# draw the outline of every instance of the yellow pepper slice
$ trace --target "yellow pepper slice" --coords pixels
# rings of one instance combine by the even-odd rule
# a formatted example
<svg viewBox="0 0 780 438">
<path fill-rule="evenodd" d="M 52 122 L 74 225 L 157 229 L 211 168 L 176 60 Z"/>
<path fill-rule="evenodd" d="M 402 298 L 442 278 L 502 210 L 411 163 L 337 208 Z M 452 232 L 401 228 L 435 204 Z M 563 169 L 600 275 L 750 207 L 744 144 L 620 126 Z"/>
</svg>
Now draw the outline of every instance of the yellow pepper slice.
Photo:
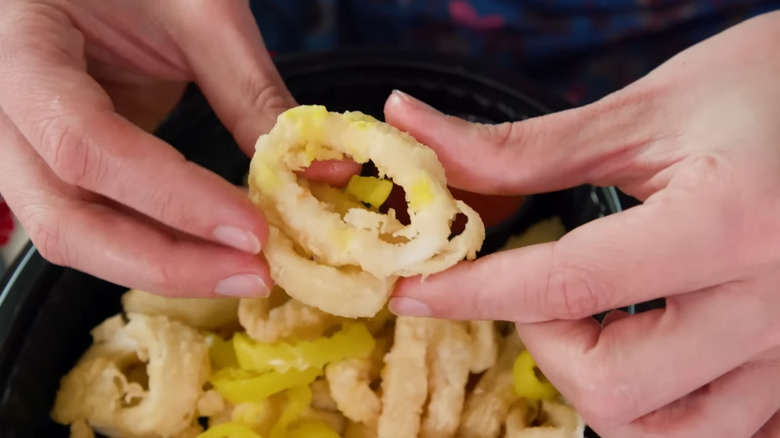
<svg viewBox="0 0 780 438">
<path fill-rule="evenodd" d="M 235 353 L 231 342 L 225 340 L 215 333 L 206 333 L 205 340 L 209 348 L 209 356 L 211 364 L 213 370 L 216 370 L 228 367 L 236 367 L 238 364 Z"/>
<path fill-rule="evenodd" d="M 390 196 L 393 186 L 392 181 L 375 177 L 369 177 L 353 175 L 346 186 L 345 193 L 349 196 L 361 202 L 366 203 L 375 208 L 379 208 Z"/>
<path fill-rule="evenodd" d="M 311 404 L 313 395 L 309 385 L 301 385 L 289 389 L 286 394 L 287 400 L 286 406 L 279 419 L 270 432 L 270 438 L 285 438 L 287 435 L 287 429 L 292 422 L 299 418 L 306 408 Z"/>
<path fill-rule="evenodd" d="M 226 422 L 209 428 L 204 432 L 198 435 L 197 438 L 262 438 L 262 436 L 256 433 L 246 426 L 233 422 Z"/>
<path fill-rule="evenodd" d="M 285 438 L 340 438 L 340 435 L 325 423 L 320 421 L 305 421 L 290 429 Z"/>
<path fill-rule="evenodd" d="M 539 372 L 535 362 L 528 350 L 524 350 L 518 355 L 513 364 L 514 389 L 516 394 L 521 397 L 531 400 L 537 400 L 552 399 L 558 395 L 557 389 Z"/>
<path fill-rule="evenodd" d="M 352 358 L 364 358 L 369 357 L 375 346 L 375 340 L 364 323 L 346 322 L 342 329 L 328 338 L 323 337 L 312 341 L 303 341 L 292 344 L 284 342 L 272 344 L 255 342 L 244 333 L 237 333 L 232 340 L 239 366 L 243 369 L 258 371 L 274 370 L 278 372 L 284 372 L 294 369 L 301 370 L 311 368 L 322 369 L 326 364 Z"/>
<path fill-rule="evenodd" d="M 246 403 L 258 403 L 272 395 L 293 387 L 312 383 L 318 376 L 322 374 L 322 370 L 317 368 L 308 368 L 304 370 L 290 369 L 285 372 L 279 372 L 273 371 L 260 374 L 251 371 L 232 368 L 225 368 L 218 371 L 211 376 L 210 381 L 216 390 L 229 402 L 233 404 Z"/>
<path fill-rule="evenodd" d="M 434 193 L 430 181 L 426 178 L 420 178 L 408 189 L 407 194 L 409 209 L 416 211 L 426 207 L 432 203 L 434 199 Z"/>
</svg>

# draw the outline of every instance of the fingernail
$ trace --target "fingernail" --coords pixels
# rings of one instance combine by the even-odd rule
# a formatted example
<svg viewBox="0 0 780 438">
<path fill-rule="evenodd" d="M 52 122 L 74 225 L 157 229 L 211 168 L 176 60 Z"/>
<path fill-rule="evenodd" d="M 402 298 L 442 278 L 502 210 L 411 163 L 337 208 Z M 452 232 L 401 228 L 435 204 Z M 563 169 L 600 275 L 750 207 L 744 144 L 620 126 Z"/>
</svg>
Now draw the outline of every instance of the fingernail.
<svg viewBox="0 0 780 438">
<path fill-rule="evenodd" d="M 214 236 L 219 242 L 237 249 L 252 254 L 258 254 L 262 248 L 259 240 L 253 233 L 230 226 L 220 226 L 215 229 Z"/>
<path fill-rule="evenodd" d="M 217 285 L 215 291 L 217 294 L 231 297 L 263 297 L 268 296 L 269 291 L 264 281 L 259 276 L 252 274 L 239 274 L 221 280 Z"/>
<path fill-rule="evenodd" d="M 400 316 L 429 317 L 433 315 L 431 309 L 425 304 L 414 299 L 403 297 L 399 297 L 397 298 L 393 298 L 389 301 L 388 306 L 389 310 L 393 313 Z"/>
<path fill-rule="evenodd" d="M 441 115 L 442 113 L 433 107 L 420 100 L 413 97 L 399 90 L 393 90 L 391 94 L 394 95 L 409 106 L 434 114 Z"/>
</svg>

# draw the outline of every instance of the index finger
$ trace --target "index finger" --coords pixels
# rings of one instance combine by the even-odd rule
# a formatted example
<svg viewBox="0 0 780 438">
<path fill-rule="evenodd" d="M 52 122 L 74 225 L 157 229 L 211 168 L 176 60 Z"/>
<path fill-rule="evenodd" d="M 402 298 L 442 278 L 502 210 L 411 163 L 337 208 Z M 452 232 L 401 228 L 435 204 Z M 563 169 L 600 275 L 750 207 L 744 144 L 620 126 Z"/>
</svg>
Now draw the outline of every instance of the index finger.
<svg viewBox="0 0 780 438">
<path fill-rule="evenodd" d="M 0 105 L 15 125 L 60 179 L 68 183 L 102 195 L 129 207 L 165 225 L 204 239 L 225 244 L 250 253 L 258 253 L 267 235 L 267 226 L 261 213 L 253 206 L 242 192 L 214 173 L 186 161 L 183 156 L 161 140 L 143 131 L 115 113 L 111 101 L 101 87 L 86 73 L 83 61 L 84 46 L 75 29 L 44 14 L 35 25 L 49 32 L 39 32 L 43 38 L 31 41 L 21 25 L 12 33 L 5 33 L 0 74 L 5 84 L 0 89 Z"/>
<path fill-rule="evenodd" d="M 258 137 L 271 129 L 280 113 L 296 105 L 271 59 L 250 9 L 247 1 L 220 1 L 216 2 L 198 2 L 197 7 L 191 7 L 186 3 L 177 3 L 186 7 L 167 8 L 173 25 L 171 30 L 179 43 L 201 89 L 218 116 L 246 154 L 251 155 Z"/>
<path fill-rule="evenodd" d="M 612 309 L 712 286 L 730 280 L 732 275 L 731 241 L 742 232 L 716 202 L 709 202 L 704 195 L 696 202 L 686 200 L 676 191 L 661 193 L 644 205 L 588 223 L 570 232 L 557 242 L 541 244 L 493 254 L 472 262 L 462 263 L 447 271 L 422 279 L 418 277 L 401 280 L 390 306 L 397 313 L 420 312 L 421 306 L 427 307 L 429 316 L 462 319 L 484 319 L 535 322 L 556 319 L 577 319 Z M 409 305 L 410 299 L 418 303 Z"/>
</svg>

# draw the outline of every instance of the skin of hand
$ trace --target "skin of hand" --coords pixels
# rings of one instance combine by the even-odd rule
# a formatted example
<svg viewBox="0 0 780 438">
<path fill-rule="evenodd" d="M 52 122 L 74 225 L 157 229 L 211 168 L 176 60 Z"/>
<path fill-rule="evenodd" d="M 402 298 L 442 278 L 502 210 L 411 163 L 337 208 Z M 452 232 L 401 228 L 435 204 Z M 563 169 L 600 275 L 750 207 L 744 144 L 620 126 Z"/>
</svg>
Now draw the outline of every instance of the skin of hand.
<svg viewBox="0 0 780 438">
<path fill-rule="evenodd" d="M 616 186 L 644 201 L 640 206 L 590 222 L 568 233 L 560 241 L 494 254 L 429 277 L 404 279 L 389 303 L 394 313 L 457 319 L 511 320 L 543 371 L 602 437 L 780 437 L 780 146 L 780 11 L 744 22 L 677 55 L 645 77 L 604 99 L 583 107 L 511 124 L 481 125 L 446 116 L 407 95 L 395 92 L 386 103 L 387 120 L 435 149 L 453 186 L 482 193 L 513 194 L 552 191 L 587 183 Z M 601 326 L 589 315 L 661 297 L 667 298 L 666 308 L 632 315 L 612 311 Z"/>
<path fill-rule="evenodd" d="M 268 231 L 263 215 L 248 201 L 245 192 L 207 170 L 186 161 L 179 152 L 150 134 L 180 97 L 186 82 L 196 81 L 212 107 L 246 153 L 252 154 L 257 137 L 271 128 L 279 112 L 295 105 L 268 55 L 246 0 L 201 1 L 183 0 L 7 0 L 0 7 L 0 191 L 43 256 L 51 262 L 75 268 L 122 285 L 170 296 L 264 296 L 272 283 L 260 252 Z M 317 163 L 306 175 L 324 179 L 338 174 L 339 163 Z"/>
</svg>

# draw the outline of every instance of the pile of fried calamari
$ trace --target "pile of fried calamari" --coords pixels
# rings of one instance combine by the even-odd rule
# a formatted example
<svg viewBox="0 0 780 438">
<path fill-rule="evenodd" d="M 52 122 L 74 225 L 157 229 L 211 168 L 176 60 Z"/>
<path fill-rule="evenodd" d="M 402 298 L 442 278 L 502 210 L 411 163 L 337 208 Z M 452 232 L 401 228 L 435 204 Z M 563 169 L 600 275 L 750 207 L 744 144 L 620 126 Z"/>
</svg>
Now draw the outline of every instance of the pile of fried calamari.
<svg viewBox="0 0 780 438">
<path fill-rule="evenodd" d="M 541 375 L 510 324 L 481 321 L 465 323 L 424 318 L 395 317 L 385 310 L 371 318 L 341 318 L 304 304 L 276 289 L 268 299 L 169 299 L 132 289 L 122 297 L 123 313 L 109 318 L 93 330 L 94 343 L 62 381 L 52 413 L 55 421 L 70 426 L 72 438 L 93 437 L 96 432 L 109 437 L 202 438 L 362 437 L 573 438 L 582 436 L 584 427 L 579 416 Z M 540 224 L 507 244 L 512 247 L 554 239 L 564 232 L 560 222 L 552 220 Z"/>
</svg>

